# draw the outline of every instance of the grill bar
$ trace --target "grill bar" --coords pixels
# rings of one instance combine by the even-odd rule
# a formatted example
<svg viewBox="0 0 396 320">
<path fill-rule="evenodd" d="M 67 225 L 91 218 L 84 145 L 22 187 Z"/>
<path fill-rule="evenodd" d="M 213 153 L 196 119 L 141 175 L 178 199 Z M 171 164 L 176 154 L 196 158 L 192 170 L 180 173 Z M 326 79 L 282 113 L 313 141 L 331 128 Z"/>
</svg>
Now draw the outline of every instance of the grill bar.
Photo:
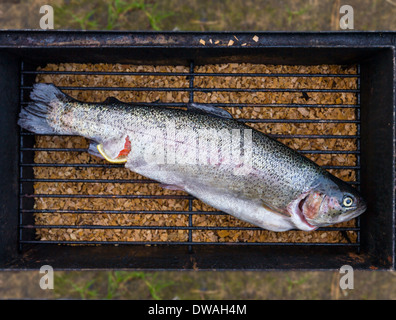
<svg viewBox="0 0 396 320">
<path fill-rule="evenodd" d="M 24 146 L 24 141 L 21 128 L 19 128 L 19 145 L 20 143 L 19 150 L 19 175 L 21 180 L 23 177 L 23 169 L 22 164 L 24 161 L 24 153 L 20 151 Z M 20 226 L 24 223 L 23 218 L 22 210 L 23 208 L 23 198 L 19 196 L 19 210 L 18 225 Z M 22 228 L 19 228 L 18 239 L 18 252 L 22 252 L 23 247 L 22 249 L 23 232 Z M 24 78 L 22 72 L 24 68 L 24 63 L 22 60 L 19 66 L 21 75 L 20 78 L 20 86 L 21 88 L 24 84 Z M 19 188 L 19 194 L 20 196 L 23 192 L 23 185 L 20 181 Z M 20 99 L 18 100 L 22 101 L 23 99 L 23 91 L 24 90 L 20 89 Z"/>
<path fill-rule="evenodd" d="M 259 103 L 255 104 L 249 103 L 244 104 L 236 103 L 215 103 L 216 106 L 221 107 L 237 107 L 241 108 L 250 107 L 257 107 L 264 108 L 269 107 L 273 108 L 277 107 L 282 108 L 291 108 L 289 107 L 298 108 L 344 108 L 348 109 L 352 108 L 360 108 L 360 105 L 354 104 L 296 104 L 292 103 L 288 104 L 276 103 L 278 104 L 272 103 Z M 156 101 L 152 103 L 142 102 L 136 102 L 136 104 L 141 105 L 153 105 L 165 107 L 186 107 L 186 103 L 178 102 L 164 102 Z M 20 101 L 21 105 L 26 105 L 30 103 L 27 101 Z M 208 105 L 214 105 L 212 104 L 202 103 L 203 105 L 207 104 Z M 248 118 L 243 120 L 249 120 Z"/>
<path fill-rule="evenodd" d="M 182 76 L 191 77 L 189 76 L 197 77 L 201 76 L 205 77 L 209 76 L 232 77 L 318 77 L 323 78 L 327 77 L 348 78 L 358 78 L 360 74 L 345 74 L 341 73 L 337 74 L 313 73 L 233 73 L 191 72 L 134 72 L 122 71 L 124 72 L 116 71 L 107 72 L 105 71 L 49 71 L 45 70 L 27 71 L 26 70 L 21 72 L 24 74 L 34 75 L 43 74 L 73 75 L 109 75 L 152 76 Z"/>
<path fill-rule="evenodd" d="M 355 135 L 330 135 L 308 134 L 303 135 L 295 134 L 297 135 L 279 134 L 267 134 L 267 136 L 278 139 L 356 139 L 360 137 L 361 136 Z M 28 132 L 22 132 L 21 135 L 32 136 L 34 136 L 35 134 L 32 133 Z M 46 134 L 45 136 L 58 136 L 59 135 L 53 134 Z M 44 136 L 43 134 L 36 134 L 37 135 L 40 136 Z M 250 122 L 248 121 L 243 121 L 246 122 Z"/>
<path fill-rule="evenodd" d="M 360 137 L 361 131 L 361 127 L 360 123 L 361 117 L 360 108 L 355 109 L 356 119 L 358 120 L 357 127 L 357 133 Z M 359 166 L 361 165 L 360 148 L 361 150 L 361 140 L 359 137 L 356 141 L 357 149 L 360 152 L 357 154 L 356 165 Z M 355 221 L 357 222 L 355 224 L 358 229 L 357 232 L 357 242 L 360 243 L 361 235 L 360 227 L 361 223 L 361 218 L 362 217 L 358 216 Z M 360 93 L 360 88 L 361 86 L 360 81 L 360 77 L 357 78 L 357 83 L 358 93 L 356 94 L 357 98 L 357 103 L 360 104 L 360 98 L 361 100 Z M 361 174 L 360 170 L 356 170 L 356 180 L 359 181 L 361 180 Z M 360 65 L 357 65 L 357 74 L 360 75 Z M 360 184 L 356 186 L 358 190 L 361 191 Z M 361 246 L 357 247 L 357 253 L 360 253 L 360 247 Z"/>
<path fill-rule="evenodd" d="M 189 87 L 190 91 L 189 96 L 189 103 L 193 103 L 194 101 L 194 74 L 194 70 L 195 66 L 194 65 L 194 61 L 191 61 L 189 70 L 190 74 L 188 77 L 189 81 Z M 193 226 L 193 217 L 191 213 L 190 213 L 188 217 L 188 224 L 190 228 Z M 189 200 L 188 206 L 189 212 L 193 212 L 193 201 L 194 200 L 190 199 Z M 192 235 L 192 231 L 193 230 L 189 229 L 188 236 L 188 242 L 192 243 L 193 241 Z M 188 246 L 188 252 L 192 254 L 192 246 Z"/>
<path fill-rule="evenodd" d="M 176 91 L 178 92 L 183 91 L 192 92 L 190 91 L 199 92 L 265 92 L 315 92 L 338 93 L 343 93 L 347 92 L 352 93 L 356 93 L 359 91 L 355 89 L 303 89 L 264 88 L 201 88 L 193 87 L 195 88 L 190 88 L 160 87 L 87 87 L 65 86 L 59 86 L 58 88 L 62 90 L 68 90 L 85 91 L 89 90 L 96 91 L 160 91 L 171 92 Z M 33 87 L 31 86 L 25 86 L 20 89 L 32 91 Z"/>
<path fill-rule="evenodd" d="M 157 245 L 186 245 L 190 246 L 195 245 L 203 245 L 226 246 L 294 246 L 307 246 L 305 247 L 314 246 L 343 247 L 359 247 L 359 243 L 327 243 L 325 242 L 317 243 L 281 242 L 208 242 L 204 242 L 174 241 L 170 243 L 159 241 L 153 241 L 149 242 L 143 241 L 80 241 L 76 240 L 70 241 L 62 240 L 64 241 L 42 240 L 24 240 L 20 242 L 23 244 L 48 244 L 89 245 Z"/>
<path fill-rule="evenodd" d="M 22 167 L 73 167 L 77 167 L 100 168 L 104 167 L 109 168 L 121 168 L 124 166 L 120 165 L 115 165 L 87 164 L 82 163 L 84 164 L 79 163 L 75 164 L 67 164 L 59 163 L 55 164 L 51 163 L 30 163 L 26 164 L 23 164 Z M 360 169 L 360 167 L 358 166 L 322 166 L 323 168 L 328 169 L 347 169 L 351 170 Z"/>
<path fill-rule="evenodd" d="M 122 195 L 100 194 L 22 194 L 21 197 L 24 198 L 95 198 L 118 199 L 123 198 L 130 199 L 196 199 L 192 196 L 184 195 Z"/>
<path fill-rule="evenodd" d="M 128 184 L 135 183 L 142 183 L 147 184 L 152 183 L 156 184 L 159 182 L 152 180 L 135 179 L 127 180 L 118 179 L 120 180 L 112 179 L 113 180 L 102 179 L 58 179 L 54 178 L 52 179 L 21 179 L 20 183 L 26 183 L 43 182 L 52 183 L 56 182 L 67 183 L 130 183 Z M 350 184 L 359 184 L 359 182 L 357 181 L 349 181 Z"/>
<path fill-rule="evenodd" d="M 158 183 L 157 181 L 145 179 L 133 179 L 129 180 L 121 179 L 27 179 L 25 178 L 20 181 L 24 183 L 41 182 L 49 182 L 76 183 L 146 183 Z"/>
<path fill-rule="evenodd" d="M 322 119 L 250 119 L 240 118 L 235 120 L 246 123 L 358 123 L 358 121 L 356 120 L 352 120 L 328 119 L 324 120 Z M 51 136 L 50 134 L 46 134 L 46 135 Z"/>
<path fill-rule="evenodd" d="M 20 148 L 20 151 L 34 151 L 38 152 L 40 151 L 59 152 L 88 152 L 88 148 L 35 148 L 31 148 L 23 147 L 25 148 Z M 360 154 L 360 151 L 356 150 L 346 151 L 348 150 L 295 150 L 298 152 L 304 154 Z"/>
<path fill-rule="evenodd" d="M 123 165 L 88 163 L 34 163 L 30 155 L 34 152 L 87 152 L 87 148 L 35 148 L 26 144 L 24 139 L 31 139 L 35 134 L 21 130 L 20 135 L 20 222 L 19 226 L 20 236 L 19 242 L 21 250 L 24 244 L 77 244 L 88 245 L 103 244 L 120 245 L 124 244 L 143 245 L 160 245 L 167 244 L 188 246 L 188 252 L 192 252 L 193 245 L 224 245 L 301 246 L 343 246 L 356 247 L 359 251 L 360 243 L 360 224 L 358 219 L 356 227 L 334 227 L 318 228 L 319 231 L 333 232 L 337 231 L 343 233 L 346 243 L 288 242 L 233 242 L 193 241 L 193 231 L 260 231 L 262 228 L 254 227 L 203 226 L 194 225 L 193 216 L 200 215 L 227 215 L 220 211 L 203 211 L 193 210 L 193 202 L 196 198 L 189 195 L 105 194 L 49 194 L 26 192 L 24 186 L 30 186 L 35 183 L 111 183 L 152 184 L 158 182 L 147 179 L 80 179 L 34 178 L 25 175 L 25 170 L 31 170 L 36 167 L 75 168 L 123 168 Z M 267 118 L 261 119 L 241 118 L 236 121 L 251 123 L 276 124 L 349 124 L 357 126 L 357 133 L 348 135 L 320 134 L 267 134 L 276 139 L 352 139 L 357 141 L 357 150 L 296 150 L 302 154 L 354 155 L 357 159 L 356 165 L 334 165 L 322 166 L 326 169 L 341 170 L 355 170 L 357 179 L 349 184 L 360 186 L 360 182 L 360 67 L 356 74 L 331 73 L 327 74 L 310 73 L 216 73 L 196 72 L 194 61 L 190 61 L 189 72 L 173 72 L 67 71 L 25 70 L 25 66 L 21 63 L 21 82 L 20 86 L 21 106 L 27 105 L 29 101 L 26 97 L 32 88 L 31 81 L 24 81 L 24 77 L 31 79 L 35 76 L 48 74 L 52 75 L 109 76 L 115 75 L 122 76 L 138 76 L 185 77 L 189 86 L 175 87 L 167 87 L 139 86 L 135 87 L 109 86 L 58 86 L 61 90 L 84 91 L 120 91 L 141 92 L 145 91 L 162 92 L 186 92 L 189 97 L 189 103 L 195 102 L 194 95 L 198 92 L 209 93 L 218 92 L 255 93 L 259 92 L 300 93 L 307 99 L 311 98 L 306 93 L 323 93 L 344 94 L 351 93 L 357 96 L 357 104 L 332 104 L 262 103 L 215 103 L 220 107 L 234 107 L 245 108 L 249 107 L 270 108 L 325 108 L 356 109 L 356 119 L 279 119 Z M 48 228 L 55 229 L 64 229 L 111 230 L 115 229 L 138 230 L 182 230 L 188 232 L 187 241 L 67 241 L 35 240 L 27 239 L 23 236 L 25 231 Z M 24 215 L 47 214 L 53 213 L 82 214 L 163 214 L 188 215 L 187 226 L 105 225 L 37 225 L 22 220 Z M 188 210 L 83 210 L 53 209 L 32 209 L 31 205 L 26 205 L 25 200 L 38 198 L 113 199 L 179 199 L 188 201 Z M 195 81 L 203 77 L 251 77 L 330 78 L 344 78 L 357 79 L 357 89 L 317 88 L 216 88 L 197 86 Z M 177 102 L 160 102 L 154 102 L 156 106 L 170 107 L 185 107 L 187 103 Z M 357 242 L 351 242 L 347 233 L 349 230 L 358 233 L 358 238 Z M 55 133 L 43 136 L 56 136 Z M 150 103 L 140 103 L 136 104 L 149 105 Z"/>
<path fill-rule="evenodd" d="M 190 230 L 188 231 L 197 230 L 217 230 L 240 231 L 263 231 L 263 229 L 258 227 L 239 227 L 205 226 L 160 226 L 156 225 L 144 226 L 119 226 L 97 225 L 21 225 L 20 227 L 24 229 L 77 229 L 104 230 L 108 229 L 125 230 Z M 337 227 L 332 228 L 319 228 L 318 231 L 358 231 L 360 228 Z"/>
<path fill-rule="evenodd" d="M 184 215 L 182 214 L 201 215 L 205 214 L 212 215 L 225 215 L 225 213 L 221 211 L 194 211 L 190 210 L 186 211 L 178 210 L 80 210 L 58 209 L 22 209 L 21 212 L 24 213 L 60 213 L 83 214 L 141 214 L 164 214 L 168 215 L 173 214 L 179 215 L 178 214 Z"/>
</svg>

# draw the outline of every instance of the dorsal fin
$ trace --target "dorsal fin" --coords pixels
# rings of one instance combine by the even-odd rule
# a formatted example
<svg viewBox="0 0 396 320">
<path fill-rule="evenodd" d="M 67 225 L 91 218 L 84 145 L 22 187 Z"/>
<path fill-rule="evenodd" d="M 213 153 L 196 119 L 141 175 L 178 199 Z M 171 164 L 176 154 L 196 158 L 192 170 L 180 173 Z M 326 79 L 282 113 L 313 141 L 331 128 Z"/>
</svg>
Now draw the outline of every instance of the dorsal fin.
<svg viewBox="0 0 396 320">
<path fill-rule="evenodd" d="M 199 112 L 218 117 L 228 119 L 233 119 L 232 115 L 227 111 L 221 108 L 211 104 L 203 104 L 191 103 L 187 105 L 188 110 L 193 111 Z"/>
<path fill-rule="evenodd" d="M 104 103 L 109 104 L 123 103 L 121 101 L 114 97 L 107 97 L 105 101 L 104 102 Z"/>
</svg>

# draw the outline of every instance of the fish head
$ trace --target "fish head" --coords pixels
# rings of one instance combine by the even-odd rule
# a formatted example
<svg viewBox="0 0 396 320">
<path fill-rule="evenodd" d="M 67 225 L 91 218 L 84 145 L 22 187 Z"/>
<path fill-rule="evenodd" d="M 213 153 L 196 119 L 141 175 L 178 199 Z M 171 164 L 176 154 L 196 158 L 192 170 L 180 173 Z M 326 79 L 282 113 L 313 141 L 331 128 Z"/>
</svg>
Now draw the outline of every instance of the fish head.
<svg viewBox="0 0 396 320">
<path fill-rule="evenodd" d="M 343 181 L 332 176 L 324 179 L 308 191 L 302 194 L 289 205 L 289 211 L 295 224 L 299 229 L 309 231 L 322 227 L 331 225 L 351 220 L 366 211 L 367 205 L 365 201 L 356 189 Z"/>
</svg>

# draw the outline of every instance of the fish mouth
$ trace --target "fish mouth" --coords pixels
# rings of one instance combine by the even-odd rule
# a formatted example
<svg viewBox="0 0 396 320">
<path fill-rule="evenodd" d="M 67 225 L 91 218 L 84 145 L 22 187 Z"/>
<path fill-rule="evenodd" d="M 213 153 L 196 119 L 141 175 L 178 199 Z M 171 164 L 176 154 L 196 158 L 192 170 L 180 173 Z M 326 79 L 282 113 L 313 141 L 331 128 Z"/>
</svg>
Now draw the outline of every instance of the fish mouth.
<svg viewBox="0 0 396 320">
<path fill-rule="evenodd" d="M 367 210 L 367 205 L 363 203 L 356 207 L 352 212 L 345 216 L 341 216 L 339 222 L 339 223 L 341 222 L 348 221 L 355 218 L 359 216 Z"/>
<path fill-rule="evenodd" d="M 294 201 L 288 206 L 288 210 L 291 215 L 291 219 L 294 223 L 297 228 L 304 231 L 313 231 L 317 229 L 318 227 L 313 225 L 309 223 L 303 212 L 303 206 L 305 202 L 309 195 L 309 193 L 304 193 L 306 194 L 303 194 Z"/>
</svg>

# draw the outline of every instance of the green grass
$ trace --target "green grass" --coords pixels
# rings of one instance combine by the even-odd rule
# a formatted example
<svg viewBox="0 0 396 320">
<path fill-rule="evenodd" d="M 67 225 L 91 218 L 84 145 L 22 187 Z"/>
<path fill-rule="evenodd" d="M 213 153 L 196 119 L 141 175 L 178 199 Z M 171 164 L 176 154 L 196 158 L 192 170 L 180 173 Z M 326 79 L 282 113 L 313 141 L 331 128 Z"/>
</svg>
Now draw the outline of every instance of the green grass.
<svg viewBox="0 0 396 320">
<path fill-rule="evenodd" d="M 286 6 L 287 19 L 288 25 L 291 26 L 292 24 L 293 19 L 297 19 L 297 20 L 310 9 L 310 6 L 308 5 L 298 10 L 292 10 L 287 7 Z"/>
<path fill-rule="evenodd" d="M 149 25 L 149 29 L 158 31 L 161 30 L 161 24 L 163 20 L 173 15 L 173 11 L 159 9 L 157 2 L 153 3 L 149 1 L 145 0 L 126 1 L 122 0 L 104 0 L 93 2 L 85 0 L 81 1 L 72 0 L 68 5 L 54 5 L 54 11 L 56 27 L 60 28 L 89 30 L 97 29 L 100 30 L 113 30 L 126 29 L 137 20 L 141 22 L 143 26 Z"/>
<path fill-rule="evenodd" d="M 58 297 L 64 297 L 84 299 L 101 299 L 105 300 L 120 299 L 145 299 L 162 300 L 162 290 L 173 285 L 174 281 L 165 280 L 158 277 L 158 273 L 136 271 L 132 272 L 122 271 L 110 271 L 106 272 L 60 272 L 55 275 L 55 295 Z"/>
</svg>

